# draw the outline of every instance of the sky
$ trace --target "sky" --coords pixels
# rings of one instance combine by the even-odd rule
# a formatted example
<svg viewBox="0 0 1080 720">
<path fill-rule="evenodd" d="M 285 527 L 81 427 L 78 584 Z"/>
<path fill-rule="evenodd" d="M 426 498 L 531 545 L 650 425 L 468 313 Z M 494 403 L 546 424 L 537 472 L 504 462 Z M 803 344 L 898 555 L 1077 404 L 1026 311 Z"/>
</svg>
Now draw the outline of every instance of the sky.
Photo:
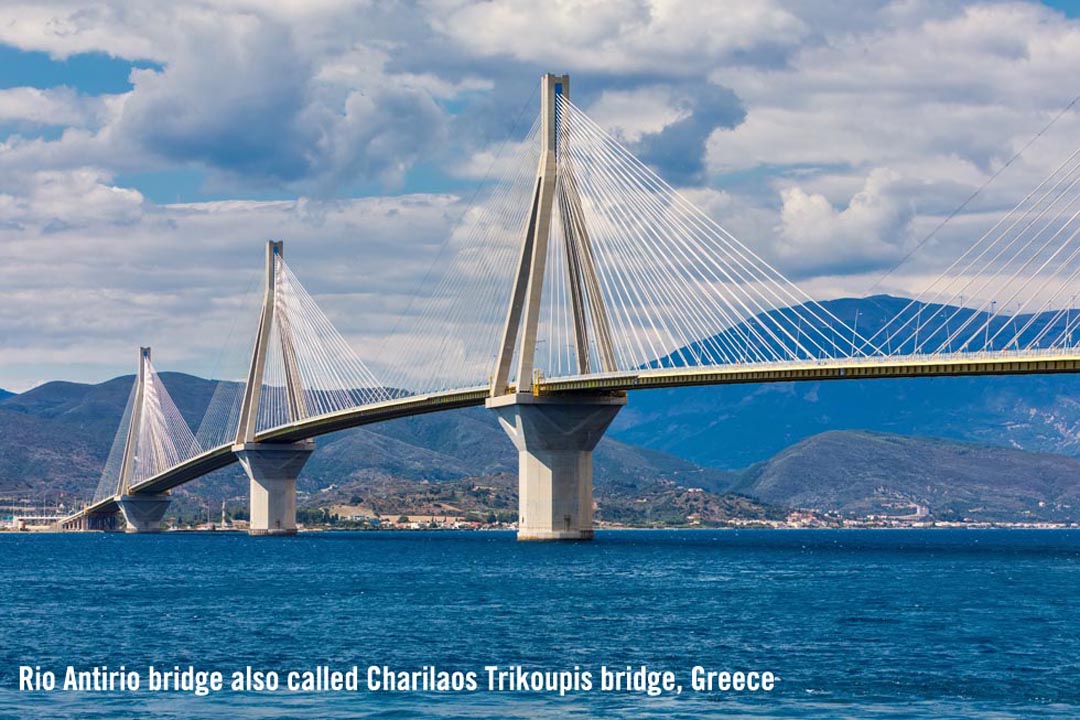
<svg viewBox="0 0 1080 720">
<path fill-rule="evenodd" d="M 284 239 L 290 265 L 361 357 L 371 362 L 405 313 L 495 158 L 523 136 L 537 112 L 537 83 L 542 72 L 571 73 L 574 102 L 707 213 L 818 299 L 885 291 L 910 295 L 1080 144 L 1080 115 L 1073 106 L 911 260 L 894 269 L 938 225 L 1080 93 L 1080 3 L 766 0 L 700 3 L 695 0 L 552 1 L 539 10 L 528 0 L 391 3 L 318 0 L 127 1 L 5 0 L 0 5 L 0 387 L 18 392 L 55 379 L 96 382 L 133 371 L 139 345 L 152 345 L 157 367 L 219 377 L 225 349 L 251 334 L 264 241 Z"/>
</svg>

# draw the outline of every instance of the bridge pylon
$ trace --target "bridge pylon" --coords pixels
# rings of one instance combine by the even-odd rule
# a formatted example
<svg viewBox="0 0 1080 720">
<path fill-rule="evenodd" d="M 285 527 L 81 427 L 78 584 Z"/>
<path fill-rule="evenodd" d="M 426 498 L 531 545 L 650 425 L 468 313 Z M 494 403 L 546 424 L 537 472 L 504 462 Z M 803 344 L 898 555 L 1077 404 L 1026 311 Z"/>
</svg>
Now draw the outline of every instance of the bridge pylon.
<svg viewBox="0 0 1080 720">
<path fill-rule="evenodd" d="M 569 75 L 545 74 L 541 80 L 541 150 L 528 221 L 524 230 L 516 274 L 486 406 L 494 411 L 519 452 L 519 540 L 585 540 L 593 538 L 592 451 L 626 400 L 625 394 L 542 396 L 533 395 L 534 361 L 554 206 L 558 205 L 561 231 L 566 249 L 566 267 L 551 270 L 565 273 L 573 318 L 575 348 L 579 373 L 616 371 L 610 329 L 577 186 L 569 166 L 561 162 L 566 138 L 560 131 L 559 97 L 569 99 Z M 590 368 L 590 344 L 595 346 L 599 368 Z M 511 369 L 516 350 L 516 385 L 511 385 Z"/>
<path fill-rule="evenodd" d="M 162 520 L 170 505 L 169 486 L 163 487 L 152 482 L 155 476 L 183 463 L 201 452 L 198 443 L 151 362 L 151 348 L 142 346 L 139 350 L 138 370 L 115 437 L 92 500 L 81 509 L 59 521 L 54 526 L 61 530 L 124 530 L 130 533 L 156 533 L 162 530 Z"/>
<path fill-rule="evenodd" d="M 268 241 L 266 248 L 266 268 L 264 297 L 259 326 L 245 387 L 233 449 L 248 476 L 250 485 L 249 504 L 251 535 L 291 535 L 296 533 L 296 479 L 316 445 L 311 441 L 275 444 L 255 442 L 265 370 L 271 344 L 276 338 L 283 363 L 285 392 L 290 418 L 297 419 L 306 415 L 306 403 L 298 366 L 294 339 L 286 316 L 279 312 L 278 283 L 280 264 L 284 257 L 283 241 Z"/>
<path fill-rule="evenodd" d="M 151 347 L 140 347 L 139 352 L 139 361 L 134 400 L 121 465 L 116 501 L 124 520 L 124 531 L 130 533 L 156 533 L 162 531 L 161 523 L 168 508 L 170 501 L 168 493 L 132 495 L 130 489 L 135 477 L 135 469 L 139 432 L 144 421 L 147 396 L 147 383 L 150 370 L 151 354 Z"/>
</svg>

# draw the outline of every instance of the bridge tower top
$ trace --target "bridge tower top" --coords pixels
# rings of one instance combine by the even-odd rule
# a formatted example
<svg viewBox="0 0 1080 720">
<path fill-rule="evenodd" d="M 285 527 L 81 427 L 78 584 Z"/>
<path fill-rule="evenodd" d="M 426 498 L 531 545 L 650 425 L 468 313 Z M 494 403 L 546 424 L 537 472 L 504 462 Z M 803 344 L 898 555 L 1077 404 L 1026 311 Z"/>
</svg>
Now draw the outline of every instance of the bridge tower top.
<svg viewBox="0 0 1080 720">
<path fill-rule="evenodd" d="M 147 372 L 151 359 L 151 347 L 140 347 L 135 393 L 122 457 L 118 487 L 118 494 L 122 496 L 128 493 L 134 473 L 138 432 L 141 425 L 144 406 Z"/>
<path fill-rule="evenodd" d="M 570 96 L 570 80 L 568 75 L 545 74 L 542 78 L 541 85 L 541 121 L 542 125 L 541 140 L 541 153 L 552 152 L 558 153 L 558 123 L 559 119 L 558 100 L 561 97 L 568 100 Z"/>
<path fill-rule="evenodd" d="M 253 441 L 257 428 L 264 376 L 279 304 L 278 285 L 280 262 L 284 260 L 284 242 L 271 240 L 266 243 L 264 295 L 259 325 L 245 386 L 234 443 L 240 445 Z M 304 416 L 304 395 L 297 364 L 294 340 L 287 323 L 282 323 L 280 317 L 277 326 L 285 374 L 286 397 L 291 417 L 296 418 Z"/>
</svg>

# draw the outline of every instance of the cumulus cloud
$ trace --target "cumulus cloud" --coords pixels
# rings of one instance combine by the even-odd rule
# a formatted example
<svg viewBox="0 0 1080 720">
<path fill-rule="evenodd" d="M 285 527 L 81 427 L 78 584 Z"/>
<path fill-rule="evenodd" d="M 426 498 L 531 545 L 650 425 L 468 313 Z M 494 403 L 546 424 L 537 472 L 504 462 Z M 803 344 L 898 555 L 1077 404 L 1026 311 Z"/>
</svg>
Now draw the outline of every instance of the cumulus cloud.
<svg viewBox="0 0 1080 720">
<path fill-rule="evenodd" d="M 688 118 L 690 108 L 684 104 L 677 106 L 667 85 L 655 84 L 647 86 L 628 89 L 623 88 L 604 90 L 589 107 L 589 116 L 602 127 L 618 136 L 626 142 L 637 143 L 646 135 L 657 134 L 673 123 Z"/>
<path fill-rule="evenodd" d="M 10 229 L 35 229 L 45 233 L 83 226 L 88 223 L 124 224 L 136 221 L 142 214 L 144 199 L 138 191 L 113 185 L 108 174 L 96 168 L 79 168 L 71 171 L 40 171 L 21 178 L 19 195 L 0 194 L 0 223 Z"/>
<path fill-rule="evenodd" d="M 709 165 L 716 172 L 728 172 L 763 165 L 860 165 L 948 155 L 972 160 L 985 168 L 1008 157 L 1013 149 L 1009 141 L 1018 136 L 1029 137 L 1039 126 L 1039 114 L 1058 111 L 1069 98 L 1069 67 L 1080 59 L 1080 26 L 1041 6 L 1018 4 L 992 4 L 959 9 L 946 18 L 906 15 L 898 28 L 878 27 L 864 32 L 831 36 L 828 44 L 803 47 L 784 68 L 756 69 L 719 68 L 711 74 L 714 80 L 732 88 L 750 109 L 744 123 L 733 129 L 715 132 L 709 144 Z"/>
<path fill-rule="evenodd" d="M 100 126 L 106 116 L 107 98 L 83 96 L 68 87 L 45 89 L 29 87 L 0 88 L 0 124 L 7 123 L 18 125 L 92 128 Z"/>
<path fill-rule="evenodd" d="M 656 132 L 645 133 L 635 145 L 635 149 L 642 160 L 654 166 L 671 181 L 678 184 L 701 184 L 705 179 L 706 141 L 717 127 L 732 127 L 743 120 L 745 112 L 737 96 L 729 90 L 706 82 L 676 89 L 674 105 L 679 111 L 680 117 Z"/>
<path fill-rule="evenodd" d="M 396 188 L 409 167 L 441 140 L 446 118 L 437 101 L 484 85 L 468 78 L 454 83 L 430 75 L 388 72 L 386 53 L 355 41 L 356 30 L 364 26 L 364 14 L 323 4 L 288 6 L 251 2 L 220 6 L 198 3 L 184 5 L 118 2 L 105 8 L 81 9 L 62 2 L 39 8 L 17 6 L 10 9 L 21 47 L 47 50 L 58 57 L 89 50 L 119 53 L 128 58 L 150 57 L 161 65 L 131 72 L 132 91 L 107 103 L 63 90 L 12 89 L 0 96 L 0 117 L 90 129 L 90 133 L 66 135 L 55 142 L 24 143 L 7 154 L 0 149 L 0 166 L 62 163 L 92 153 L 94 160 L 116 171 L 148 166 L 201 168 L 236 187 L 254 189 L 275 187 L 327 197 L 355 183 L 375 182 Z M 124 40 L 128 36 L 153 40 L 150 50 Z M 14 39 L 0 32 L 0 41 Z"/>
<path fill-rule="evenodd" d="M 904 249 L 905 232 L 912 217 L 912 209 L 893 191 L 899 186 L 900 176 L 886 167 L 871 172 L 861 190 L 853 196 L 845 209 L 837 209 L 823 194 L 807 192 L 798 186 L 783 189 L 777 253 L 788 267 L 796 268 L 802 275 L 844 272 L 854 273 L 877 269 L 899 260 Z"/>
<path fill-rule="evenodd" d="M 470 52 L 493 56 L 504 56 L 531 63 L 552 63 L 578 71 L 617 73 L 661 73 L 684 76 L 706 72 L 720 62 L 740 59 L 763 47 L 782 49 L 796 44 L 806 29 L 795 14 L 774 2 L 720 2 L 702 3 L 691 0 L 625 0 L 600 4 L 573 0 L 562 0 L 540 7 L 527 0 L 511 0 L 495 3 L 466 3 L 451 0 L 432 3 L 435 27 Z"/>
<path fill-rule="evenodd" d="M 893 3 L 853 12 L 851 18 L 826 17 L 824 26 L 807 17 L 814 37 L 789 56 L 786 65 L 771 67 L 717 67 L 710 79 L 733 90 L 747 109 L 745 119 L 734 127 L 717 127 L 707 140 L 707 172 L 720 180 L 759 177 L 757 203 L 778 205 L 774 232 L 764 239 L 782 268 L 794 274 L 868 271 L 892 266 L 911 234 L 929 233 L 1033 137 L 1070 100 L 1068 69 L 1080 60 L 1080 25 L 1043 6 L 1031 3 L 993 3 L 964 6 L 935 6 L 919 3 Z M 992 223 L 1072 150 L 1080 121 L 1074 108 L 980 195 L 965 213 L 990 213 L 977 219 Z M 954 257 L 983 229 L 960 218 L 953 220 L 913 262 Z"/>
<path fill-rule="evenodd" d="M 200 163 L 224 171 L 287 181 L 303 177 L 311 170 L 308 155 L 310 143 L 300 127 L 300 117 L 307 107 L 307 83 L 312 71 L 308 62 L 296 54 L 288 30 L 246 14 L 227 17 L 208 16 L 186 19 L 178 30 L 179 44 L 174 59 L 161 70 L 145 69 L 132 72 L 133 91 L 129 94 L 115 128 L 117 133 L 152 153 L 180 163 Z"/>
<path fill-rule="evenodd" d="M 167 26 L 154 18 L 160 8 L 151 3 L 87 3 L 64 0 L 45 0 L 31 3 L 17 2 L 5 3 L 4 22 L 0 24 L 0 42 L 26 50 L 42 50 L 59 59 L 86 52 L 103 52 L 126 58 L 163 59 L 162 51 L 166 46 L 162 42 L 167 36 Z"/>
</svg>

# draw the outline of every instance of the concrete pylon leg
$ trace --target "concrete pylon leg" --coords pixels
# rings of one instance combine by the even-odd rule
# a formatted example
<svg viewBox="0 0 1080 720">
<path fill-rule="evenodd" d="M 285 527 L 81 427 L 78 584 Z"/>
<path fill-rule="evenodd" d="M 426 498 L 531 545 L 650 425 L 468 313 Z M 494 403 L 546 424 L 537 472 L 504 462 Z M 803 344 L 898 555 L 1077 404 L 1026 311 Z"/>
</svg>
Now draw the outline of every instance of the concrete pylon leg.
<svg viewBox="0 0 1080 720">
<path fill-rule="evenodd" d="M 289 444 L 247 443 L 233 447 L 250 480 L 250 518 L 249 535 L 291 535 L 296 533 L 296 481 L 299 473 L 315 448 L 314 443 L 309 441 Z"/>
<path fill-rule="evenodd" d="M 117 499 L 117 503 L 126 522 L 125 531 L 129 533 L 154 533 L 161 532 L 161 522 L 169 506 L 170 500 L 168 494 L 149 494 L 147 495 L 124 495 Z"/>
<path fill-rule="evenodd" d="M 503 428 L 517 447 L 519 455 L 519 540 L 543 541 L 560 540 L 587 540 L 593 538 L 592 452 L 617 413 L 626 403 L 626 398 L 616 396 L 554 397 L 523 395 L 498 396 L 487 401 L 487 406 L 496 412 Z"/>
</svg>

